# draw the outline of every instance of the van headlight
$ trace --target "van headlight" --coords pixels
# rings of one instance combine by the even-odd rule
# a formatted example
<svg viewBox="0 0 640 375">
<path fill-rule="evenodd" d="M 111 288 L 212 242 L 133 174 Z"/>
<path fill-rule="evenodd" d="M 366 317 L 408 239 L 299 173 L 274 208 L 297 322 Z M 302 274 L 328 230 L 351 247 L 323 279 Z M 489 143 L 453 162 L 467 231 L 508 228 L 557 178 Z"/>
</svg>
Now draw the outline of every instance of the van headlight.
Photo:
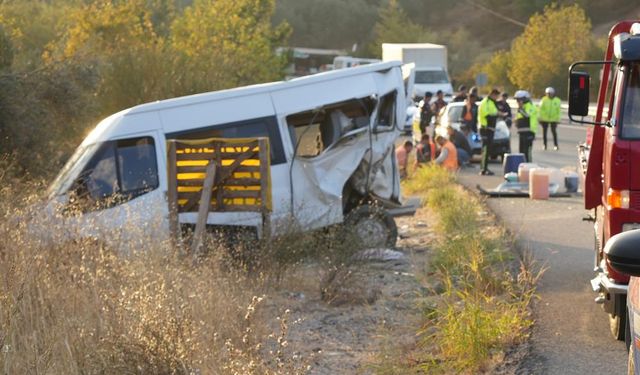
<svg viewBox="0 0 640 375">
<path fill-rule="evenodd" d="M 623 223 L 622 228 L 622 230 L 623 232 L 633 230 L 640 229 L 640 223 Z"/>
</svg>

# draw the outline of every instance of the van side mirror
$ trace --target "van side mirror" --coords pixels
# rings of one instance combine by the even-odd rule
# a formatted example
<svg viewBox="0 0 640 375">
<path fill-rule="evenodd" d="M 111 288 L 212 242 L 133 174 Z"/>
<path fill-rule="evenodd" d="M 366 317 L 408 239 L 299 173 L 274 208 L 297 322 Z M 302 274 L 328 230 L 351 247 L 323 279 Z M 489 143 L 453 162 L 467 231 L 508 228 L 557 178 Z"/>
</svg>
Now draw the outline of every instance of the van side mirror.
<svg viewBox="0 0 640 375">
<path fill-rule="evenodd" d="M 640 276 L 640 230 L 633 230 L 618 234 L 610 238 L 605 247 L 604 251 L 609 262 L 613 269 L 619 272 L 632 276 Z"/>
<path fill-rule="evenodd" d="M 572 71 L 570 74 L 568 99 L 569 103 L 569 114 L 572 116 L 579 116 L 583 117 L 588 116 L 589 106 L 589 97 L 590 77 L 588 73 L 584 72 Z"/>
</svg>

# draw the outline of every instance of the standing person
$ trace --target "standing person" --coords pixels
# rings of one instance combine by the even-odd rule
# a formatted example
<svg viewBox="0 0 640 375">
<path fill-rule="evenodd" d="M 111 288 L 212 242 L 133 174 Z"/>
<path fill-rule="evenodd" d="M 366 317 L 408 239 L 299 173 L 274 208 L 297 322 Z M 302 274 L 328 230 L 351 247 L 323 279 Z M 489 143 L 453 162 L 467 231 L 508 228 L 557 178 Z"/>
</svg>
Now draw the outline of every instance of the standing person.
<svg viewBox="0 0 640 375">
<path fill-rule="evenodd" d="M 478 88 L 475 86 L 474 86 L 469 89 L 469 95 L 471 95 L 475 96 L 477 101 L 481 101 L 483 99 L 478 93 Z"/>
<path fill-rule="evenodd" d="M 557 125 L 560 119 L 560 110 L 561 102 L 559 98 L 555 96 L 555 90 L 552 86 L 545 89 L 545 95 L 540 102 L 539 111 L 539 121 L 543 129 L 543 144 L 544 150 L 547 150 L 547 130 L 550 124 L 554 143 L 554 150 L 558 150 L 557 129 Z"/>
<path fill-rule="evenodd" d="M 435 139 L 436 139 L 436 143 L 440 146 L 440 153 L 436 159 L 434 160 L 435 164 L 440 165 L 452 172 L 457 171 L 458 167 L 458 159 L 456 147 L 451 142 L 441 135 L 437 135 Z"/>
<path fill-rule="evenodd" d="M 487 97 L 482 100 L 479 106 L 478 113 L 478 120 L 480 124 L 480 135 L 482 139 L 482 158 L 480 175 L 493 175 L 494 173 L 488 169 L 489 150 L 492 144 L 497 120 L 498 116 L 503 116 L 507 114 L 499 111 L 496 103 L 500 92 L 494 88 Z"/>
<path fill-rule="evenodd" d="M 416 147 L 416 166 L 430 162 L 435 156 L 435 145 L 431 142 L 429 134 L 422 134 L 420 142 Z"/>
<path fill-rule="evenodd" d="M 426 92 L 424 97 L 422 103 L 420 111 L 420 130 L 421 134 L 427 134 L 426 129 L 430 126 L 434 113 L 430 102 L 432 98 L 433 94 L 430 92 Z"/>
<path fill-rule="evenodd" d="M 464 105 L 461 114 L 461 120 L 464 125 L 472 132 L 477 133 L 477 125 L 478 117 L 477 119 L 478 108 L 476 102 L 476 97 L 469 95 L 464 101 Z"/>
<path fill-rule="evenodd" d="M 458 163 L 461 167 L 468 164 L 472 154 L 472 150 L 466 136 L 462 132 L 457 130 L 451 126 L 448 126 L 447 129 L 449 140 L 456 146 Z"/>
<path fill-rule="evenodd" d="M 519 149 L 520 153 L 524 154 L 527 162 L 532 162 L 532 144 L 534 140 L 537 129 L 538 120 L 537 119 L 537 109 L 531 102 L 529 92 L 522 90 L 518 90 L 514 96 L 518 104 L 518 108 L 515 119 L 519 135 Z"/>
<path fill-rule="evenodd" d="M 396 158 L 400 171 L 400 177 L 403 179 L 407 177 L 407 168 L 408 164 L 409 156 L 413 148 L 413 143 L 410 141 L 405 141 L 403 145 L 397 147 L 395 151 Z"/>
<path fill-rule="evenodd" d="M 440 113 L 441 109 L 445 107 L 447 103 L 444 99 L 444 95 L 442 90 L 438 90 L 436 94 L 436 99 L 432 105 L 432 110 L 437 117 Z"/>
<path fill-rule="evenodd" d="M 506 116 L 502 117 L 506 124 L 509 129 L 511 128 L 512 122 L 512 111 L 510 106 L 507 101 L 508 97 L 508 93 L 504 92 L 501 94 L 501 98 L 497 103 L 498 110 L 501 112 L 506 113 Z"/>
<path fill-rule="evenodd" d="M 463 102 L 467 98 L 466 91 L 466 86 L 464 85 L 460 85 L 458 89 L 458 93 L 456 95 L 452 100 L 452 102 Z"/>
</svg>

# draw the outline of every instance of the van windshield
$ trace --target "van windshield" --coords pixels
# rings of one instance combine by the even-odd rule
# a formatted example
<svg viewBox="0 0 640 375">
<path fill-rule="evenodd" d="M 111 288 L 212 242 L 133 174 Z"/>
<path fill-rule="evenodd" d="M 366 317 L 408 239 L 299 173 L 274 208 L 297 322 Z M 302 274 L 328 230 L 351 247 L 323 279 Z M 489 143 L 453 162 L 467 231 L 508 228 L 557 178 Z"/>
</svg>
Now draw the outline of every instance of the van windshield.
<svg viewBox="0 0 640 375">
<path fill-rule="evenodd" d="M 67 191 L 73 181 L 87 162 L 91 157 L 99 146 L 99 144 L 91 144 L 93 145 L 79 146 L 74 152 L 61 171 L 50 186 L 48 190 L 47 195 L 51 198 L 54 196 L 63 194 Z"/>
<path fill-rule="evenodd" d="M 415 84 L 445 84 L 450 83 L 446 73 L 441 70 L 435 70 L 431 71 L 415 71 Z"/>
<path fill-rule="evenodd" d="M 621 134 L 622 138 L 632 138 L 636 139 L 640 138 L 640 63 L 635 63 L 630 66 L 625 95 L 622 119 L 622 125 Z"/>
</svg>

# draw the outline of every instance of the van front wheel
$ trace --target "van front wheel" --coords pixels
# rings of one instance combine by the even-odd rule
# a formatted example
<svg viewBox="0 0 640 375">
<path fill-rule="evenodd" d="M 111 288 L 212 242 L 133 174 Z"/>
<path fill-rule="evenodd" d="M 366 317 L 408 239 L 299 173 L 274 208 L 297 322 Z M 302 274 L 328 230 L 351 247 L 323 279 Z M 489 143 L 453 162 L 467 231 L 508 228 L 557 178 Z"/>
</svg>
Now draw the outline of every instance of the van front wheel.
<svg viewBox="0 0 640 375">
<path fill-rule="evenodd" d="M 344 222 L 345 226 L 349 233 L 352 233 L 364 248 L 386 247 L 391 248 L 395 247 L 397 239 L 398 233 L 397 227 L 394 219 L 387 211 L 382 208 L 369 205 L 362 205 L 349 212 Z"/>
</svg>

